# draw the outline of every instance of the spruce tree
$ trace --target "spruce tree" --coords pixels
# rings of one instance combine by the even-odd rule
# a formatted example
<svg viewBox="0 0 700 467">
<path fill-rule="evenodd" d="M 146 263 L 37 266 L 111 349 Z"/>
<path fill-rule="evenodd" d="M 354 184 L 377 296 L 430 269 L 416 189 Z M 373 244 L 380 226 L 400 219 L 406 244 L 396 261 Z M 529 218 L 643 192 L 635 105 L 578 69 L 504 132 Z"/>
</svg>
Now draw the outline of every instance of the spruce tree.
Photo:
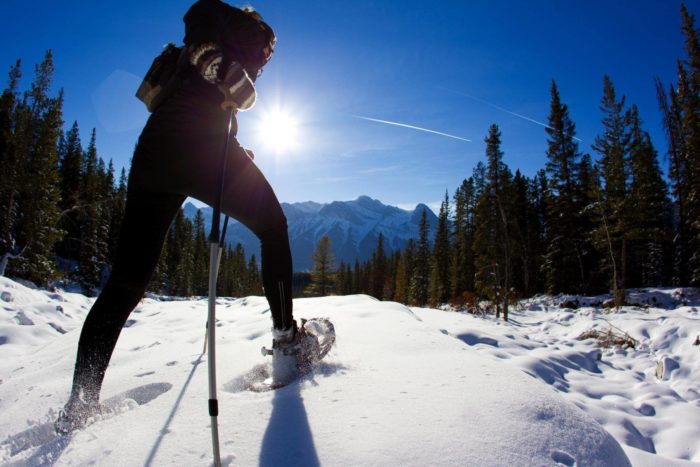
<svg viewBox="0 0 700 467">
<path fill-rule="evenodd" d="M 700 286 L 700 32 L 695 26 L 695 19 L 683 4 L 681 8 L 682 24 L 682 31 L 685 37 L 686 59 L 679 66 L 678 102 L 681 113 L 681 128 L 684 141 L 683 148 L 684 169 L 686 173 L 685 178 L 688 184 L 688 195 L 685 206 L 687 214 L 686 222 L 687 242 L 689 255 L 688 264 L 691 285 Z"/>
<path fill-rule="evenodd" d="M 79 216 L 83 158 L 83 150 L 80 137 L 78 124 L 76 120 L 70 129 L 65 135 L 60 156 L 59 167 L 61 194 L 61 200 L 60 207 L 62 211 L 60 226 L 65 231 L 65 236 L 56 248 L 59 256 L 69 260 L 77 260 L 79 255 L 81 234 Z"/>
<path fill-rule="evenodd" d="M 22 167 L 22 160 L 17 149 L 17 137 L 18 117 L 21 113 L 21 102 L 18 92 L 18 86 L 21 75 L 21 65 L 18 59 L 14 66 L 10 68 L 8 86 L 0 97 L 0 236 L 0 276 L 4 276 L 7 264 L 18 253 L 15 249 L 16 227 L 18 212 L 17 208 L 21 183 Z"/>
<path fill-rule="evenodd" d="M 169 248 L 168 253 L 168 275 L 171 279 L 171 294 L 179 296 L 191 296 L 193 292 L 192 284 L 193 260 L 193 232 L 192 223 L 186 218 L 182 209 L 178 209 L 172 228 L 168 244 Z"/>
<path fill-rule="evenodd" d="M 629 285 L 634 287 L 663 285 L 668 279 L 667 268 L 670 245 L 670 214 L 666 183 L 663 179 L 659 165 L 657 152 L 652 144 L 649 133 L 642 130 L 637 107 L 633 105 L 629 113 L 631 129 L 630 152 L 630 170 L 631 180 L 629 194 L 629 206 L 634 215 L 629 222 L 628 232 L 630 239 L 629 255 L 630 253 Z"/>
<path fill-rule="evenodd" d="M 438 216 L 438 226 L 436 234 L 432 253 L 431 270 L 431 279 L 430 302 L 433 306 L 447 302 L 451 294 L 451 283 L 450 270 L 451 256 L 450 251 L 451 247 L 450 240 L 450 216 L 449 197 L 446 191 Z"/>
<path fill-rule="evenodd" d="M 380 232 L 377 239 L 377 243 L 372 255 L 371 265 L 371 286 L 370 295 L 381 300 L 383 297 L 385 283 L 387 279 L 387 260 L 384 248 L 384 235 Z"/>
<path fill-rule="evenodd" d="M 396 293 L 396 279 L 401 255 L 401 251 L 394 251 L 389 257 L 387 261 L 387 272 L 386 279 L 384 284 L 383 299 L 389 301 L 394 301 Z"/>
<path fill-rule="evenodd" d="M 28 280 L 43 284 L 56 277 L 54 258 L 54 247 L 63 235 L 58 226 L 60 211 L 59 207 L 60 193 L 58 167 L 58 144 L 61 133 L 63 96 L 62 90 L 55 99 L 48 95 L 54 71 L 52 52 L 48 50 L 41 64 L 35 67 L 36 76 L 30 90 L 25 93 L 19 122 L 17 148 L 24 156 L 22 173 L 31 176 L 31 181 L 24 180 L 19 191 L 19 204 L 16 240 L 23 250 L 23 254 L 16 259 L 12 267 L 15 274 Z"/>
<path fill-rule="evenodd" d="M 430 258 L 429 229 L 427 221 L 427 213 L 424 208 L 421 214 L 419 228 L 419 238 L 416 246 L 409 289 L 409 304 L 417 306 L 423 306 L 428 303 L 429 293 L 430 269 Z"/>
<path fill-rule="evenodd" d="M 110 203 L 110 207 L 111 211 L 108 241 L 108 252 L 107 256 L 109 264 L 113 264 L 116 258 L 118 240 L 126 205 L 127 189 L 127 183 L 126 170 L 122 168 L 117 186 Z"/>
<path fill-rule="evenodd" d="M 503 319 L 508 320 L 508 299 L 511 283 L 513 241 L 512 190 L 512 175 L 503 160 L 499 127 L 494 124 L 489 129 L 489 133 L 486 139 L 486 155 L 487 159 L 485 185 L 478 198 L 475 210 L 475 222 L 476 228 L 474 244 L 476 275 L 476 288 L 481 295 L 489 298 L 494 302 L 497 318 L 503 309 Z"/>
<path fill-rule="evenodd" d="M 474 225 L 473 220 L 475 197 L 474 178 L 470 177 L 462 182 L 461 186 L 457 189 L 453 198 L 455 208 L 454 215 L 454 225 L 451 268 L 451 296 L 458 299 L 466 292 L 473 292 L 474 288 L 473 238 L 474 232 Z"/>
<path fill-rule="evenodd" d="M 81 285 L 88 294 L 95 294 L 100 284 L 102 268 L 106 262 L 108 231 L 109 225 L 106 221 L 106 212 L 107 208 L 102 181 L 104 174 L 100 165 L 96 147 L 96 132 L 93 128 L 90 142 L 85 155 L 80 197 L 82 201 L 79 218 L 80 228 L 80 249 L 78 255 L 78 278 Z"/>
<path fill-rule="evenodd" d="M 263 295 L 263 291 L 262 280 L 260 270 L 258 266 L 257 260 L 254 254 L 250 258 L 248 263 L 247 272 L 248 276 L 247 285 L 247 289 L 245 295 L 257 295 L 255 296 Z"/>
<path fill-rule="evenodd" d="M 318 242 L 312 255 L 313 263 L 313 267 L 311 275 L 312 281 L 308 291 L 311 295 L 318 296 L 324 296 L 331 292 L 333 288 L 335 269 L 335 257 L 330 239 L 326 234 Z"/>
<path fill-rule="evenodd" d="M 415 242 L 413 239 L 409 239 L 403 251 L 397 268 L 394 300 L 400 303 L 408 304 L 411 298 L 410 291 L 411 279 L 413 275 L 413 270 L 415 250 Z"/>
<path fill-rule="evenodd" d="M 616 304 L 621 305 L 625 300 L 625 280 L 628 270 L 628 229 L 630 212 L 628 208 L 628 163 L 630 136 L 628 126 L 629 119 L 625 107 L 625 97 L 618 99 L 611 79 L 606 75 L 604 79 L 604 89 L 600 108 L 603 115 L 602 123 L 603 127 L 602 133 L 595 138 L 593 149 L 600 154 L 600 170 L 603 183 L 600 202 L 601 222 L 598 227 L 597 242 L 600 248 L 608 250 L 609 255 L 604 255 L 611 278 L 611 284 Z"/>
<path fill-rule="evenodd" d="M 193 272 L 192 285 L 194 294 L 200 296 L 208 294 L 208 286 L 209 270 L 208 265 L 209 255 L 209 251 L 204 224 L 204 218 L 201 210 L 197 210 L 194 221 L 193 258 Z"/>
<path fill-rule="evenodd" d="M 547 289 L 549 293 L 574 292 L 580 293 L 584 290 L 587 277 L 583 262 L 583 233 L 580 229 L 580 213 L 583 207 L 577 197 L 577 175 L 576 170 L 580 157 L 574 124 L 568 115 L 568 107 L 562 103 L 556 84 L 553 80 L 551 87 L 551 104 L 546 131 L 548 138 L 546 173 L 548 177 L 548 232 L 546 260 Z"/>
</svg>

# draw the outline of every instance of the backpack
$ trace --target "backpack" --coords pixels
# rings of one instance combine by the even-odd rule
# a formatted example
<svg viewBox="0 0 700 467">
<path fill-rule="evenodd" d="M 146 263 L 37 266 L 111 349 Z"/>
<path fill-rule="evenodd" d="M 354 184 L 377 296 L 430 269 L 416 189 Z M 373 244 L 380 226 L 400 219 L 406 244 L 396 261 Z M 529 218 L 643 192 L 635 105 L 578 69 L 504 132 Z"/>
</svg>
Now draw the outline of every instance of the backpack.
<svg viewBox="0 0 700 467">
<path fill-rule="evenodd" d="M 153 61 L 136 93 L 136 97 L 145 104 L 149 112 L 153 112 L 168 94 L 166 90 L 172 82 L 177 70 L 179 59 L 182 53 L 183 47 L 179 47 L 172 43 L 168 43 L 163 50 Z"/>
</svg>

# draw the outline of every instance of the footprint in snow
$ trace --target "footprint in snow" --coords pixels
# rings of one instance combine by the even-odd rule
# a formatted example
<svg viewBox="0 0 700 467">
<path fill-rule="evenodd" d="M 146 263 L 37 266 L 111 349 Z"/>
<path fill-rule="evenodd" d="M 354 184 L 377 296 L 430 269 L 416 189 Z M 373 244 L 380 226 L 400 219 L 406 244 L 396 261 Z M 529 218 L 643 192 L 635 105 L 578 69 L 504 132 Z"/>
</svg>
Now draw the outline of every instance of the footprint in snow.
<svg viewBox="0 0 700 467">
<path fill-rule="evenodd" d="M 559 465 L 563 465 L 569 467 L 573 467 L 577 465 L 576 460 L 571 455 L 566 452 L 558 450 L 552 450 L 551 455 L 552 459 Z"/>
</svg>

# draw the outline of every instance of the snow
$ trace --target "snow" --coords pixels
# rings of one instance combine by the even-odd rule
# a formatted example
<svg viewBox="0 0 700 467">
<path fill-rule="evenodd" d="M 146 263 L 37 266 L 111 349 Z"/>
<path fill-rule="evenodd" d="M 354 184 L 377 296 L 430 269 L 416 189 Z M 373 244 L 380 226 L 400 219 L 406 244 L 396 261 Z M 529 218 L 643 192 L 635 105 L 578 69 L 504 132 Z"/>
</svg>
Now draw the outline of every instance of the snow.
<svg viewBox="0 0 700 467">
<path fill-rule="evenodd" d="M 217 330 L 219 425 L 224 465 L 393 465 L 461 465 L 470 466 L 534 465 L 625 466 L 670 465 L 698 465 L 700 458 L 699 346 L 692 345 L 700 330 L 697 295 L 691 290 L 661 289 L 641 294 L 638 301 L 656 295 L 658 308 L 626 307 L 612 313 L 596 307 L 593 299 L 577 311 L 560 307 L 561 298 L 543 297 L 524 302 L 509 324 L 455 312 L 414 308 L 361 296 L 295 300 L 295 317 L 329 317 L 335 324 L 338 343 L 315 373 L 274 393 L 246 393 L 235 386 L 236 378 L 264 360 L 258 349 L 270 343 L 270 314 L 264 297 L 219 298 Z M 102 399 L 118 405 L 122 413 L 98 421 L 68 437 L 54 438 L 19 452 L 20 443 L 45 436 L 68 395 L 80 326 L 93 300 L 74 293 L 31 289 L 5 278 L 0 281 L 0 465 L 211 465 L 206 355 L 202 355 L 207 308 L 206 299 L 168 300 L 152 297 L 142 300 L 123 330 L 103 386 Z M 612 324 L 638 341 L 637 349 L 598 349 L 592 339 L 581 341 L 576 338 L 589 328 L 609 329 Z M 660 380 L 656 375 L 658 361 L 665 361 Z"/>
</svg>

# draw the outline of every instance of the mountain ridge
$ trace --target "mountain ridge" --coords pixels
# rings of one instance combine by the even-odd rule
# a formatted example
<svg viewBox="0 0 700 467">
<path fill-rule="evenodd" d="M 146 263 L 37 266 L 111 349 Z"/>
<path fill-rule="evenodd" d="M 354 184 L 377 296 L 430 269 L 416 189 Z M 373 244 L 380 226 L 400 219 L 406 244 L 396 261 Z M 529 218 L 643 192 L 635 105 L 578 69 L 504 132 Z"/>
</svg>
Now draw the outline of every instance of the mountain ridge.
<svg viewBox="0 0 700 467">
<path fill-rule="evenodd" d="M 383 203 L 368 196 L 361 196 L 354 200 L 319 203 L 312 201 L 281 204 L 287 218 L 290 241 L 295 271 L 306 271 L 311 269 L 312 263 L 311 255 L 318 242 L 324 235 L 328 235 L 336 258 L 336 266 L 340 265 L 341 260 L 348 264 L 354 264 L 356 260 L 362 262 L 368 260 L 376 247 L 380 232 L 384 237 L 384 248 L 387 253 L 402 250 L 410 239 L 418 239 L 421 214 L 425 208 L 431 239 L 437 224 L 437 216 L 424 204 L 418 204 L 414 210 L 406 210 Z M 260 259 L 259 241 L 251 231 L 238 222 L 232 220 L 227 231 L 226 242 L 233 245 L 240 242 L 248 255 L 255 254 Z M 188 202 L 183 206 L 185 216 L 192 220 L 199 209 L 203 212 L 207 233 L 211 225 L 212 211 L 210 207 L 197 208 L 192 202 Z"/>
</svg>

